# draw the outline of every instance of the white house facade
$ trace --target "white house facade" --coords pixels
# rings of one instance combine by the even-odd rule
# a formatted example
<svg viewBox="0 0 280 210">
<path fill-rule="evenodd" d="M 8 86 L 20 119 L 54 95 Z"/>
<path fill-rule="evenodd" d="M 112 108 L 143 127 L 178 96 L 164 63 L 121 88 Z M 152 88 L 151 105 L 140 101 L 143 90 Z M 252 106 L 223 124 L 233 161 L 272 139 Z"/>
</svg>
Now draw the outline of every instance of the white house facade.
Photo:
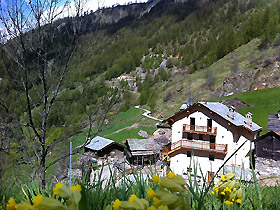
<svg viewBox="0 0 280 210">
<path fill-rule="evenodd" d="M 230 158 L 226 163 L 226 165 L 237 166 L 244 166 L 244 168 L 250 168 L 250 150 L 253 149 L 253 145 L 252 141 L 257 138 L 262 128 L 256 124 L 252 122 L 252 114 L 248 113 L 245 117 L 235 111 L 233 107 L 228 108 L 228 107 L 220 103 L 214 102 L 199 102 L 187 107 L 181 107 L 180 111 L 162 122 L 166 122 L 172 127 L 172 138 L 171 151 L 168 153 L 170 161 L 170 168 L 177 174 L 183 175 L 185 173 L 192 172 L 195 163 L 197 164 L 196 168 L 197 168 L 198 175 L 210 176 L 217 171 L 228 158 Z M 234 155 L 233 153 L 238 149 L 238 150 Z"/>
</svg>

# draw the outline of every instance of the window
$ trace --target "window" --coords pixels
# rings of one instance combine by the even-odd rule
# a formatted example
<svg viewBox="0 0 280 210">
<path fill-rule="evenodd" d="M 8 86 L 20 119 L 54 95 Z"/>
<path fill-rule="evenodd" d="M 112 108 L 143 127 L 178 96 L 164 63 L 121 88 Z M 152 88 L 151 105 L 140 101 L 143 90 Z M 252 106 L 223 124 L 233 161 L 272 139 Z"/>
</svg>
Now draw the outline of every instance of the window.
<svg viewBox="0 0 280 210">
<path fill-rule="evenodd" d="M 209 158 L 209 160 L 212 161 L 214 161 L 215 157 L 215 155 L 211 155 L 210 153 Z"/>
<path fill-rule="evenodd" d="M 193 134 L 192 133 L 188 133 L 187 135 L 187 139 L 192 140 L 193 138 Z"/>
<path fill-rule="evenodd" d="M 215 143 L 215 141 L 216 137 L 214 135 L 210 135 L 210 143 Z"/>
<path fill-rule="evenodd" d="M 187 157 L 191 157 L 192 153 L 191 151 L 187 151 Z"/>
<path fill-rule="evenodd" d="M 203 140 L 203 134 L 199 134 L 199 140 Z"/>
</svg>

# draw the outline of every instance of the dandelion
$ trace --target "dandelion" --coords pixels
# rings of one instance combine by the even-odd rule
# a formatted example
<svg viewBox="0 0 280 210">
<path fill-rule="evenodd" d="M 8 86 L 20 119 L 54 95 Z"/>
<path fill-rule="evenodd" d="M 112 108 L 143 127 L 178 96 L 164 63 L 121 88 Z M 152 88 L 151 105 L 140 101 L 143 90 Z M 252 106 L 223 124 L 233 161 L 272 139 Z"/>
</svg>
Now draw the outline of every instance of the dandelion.
<svg viewBox="0 0 280 210">
<path fill-rule="evenodd" d="M 60 182 L 58 182 L 53 189 L 53 191 L 55 195 L 59 195 L 59 191 L 58 188 L 62 187 L 64 184 Z"/>
<path fill-rule="evenodd" d="M 120 210 L 121 201 L 118 199 L 117 200 L 116 199 L 114 203 L 113 201 L 113 209 L 116 210 Z"/>
<path fill-rule="evenodd" d="M 224 203 L 228 205 L 232 205 L 234 203 L 232 201 L 226 200 Z"/>
<path fill-rule="evenodd" d="M 6 210 L 12 210 L 17 209 L 17 205 L 14 199 L 15 198 L 10 198 L 6 207 Z"/>
<path fill-rule="evenodd" d="M 170 179 L 173 179 L 175 175 L 175 173 L 174 172 L 170 172 L 168 175 L 169 180 Z"/>
<path fill-rule="evenodd" d="M 150 200 L 152 200 L 155 194 L 154 190 L 151 188 L 147 191 L 147 198 Z"/>
<path fill-rule="evenodd" d="M 221 176 L 221 180 L 224 181 L 226 180 L 226 178 L 224 174 Z"/>
<path fill-rule="evenodd" d="M 236 201 L 237 203 L 241 204 L 242 202 L 242 200 L 238 198 Z"/>
<path fill-rule="evenodd" d="M 132 194 L 129 199 L 130 204 L 131 203 L 134 203 L 134 200 L 138 197 L 134 194 Z"/>
<path fill-rule="evenodd" d="M 43 197 L 42 195 L 38 195 L 34 197 L 33 200 L 33 207 L 35 208 L 39 208 L 41 203 L 42 203 Z"/>
<path fill-rule="evenodd" d="M 160 180 L 158 176 L 157 175 L 153 175 L 152 180 L 153 181 L 152 184 L 156 184 L 160 182 Z"/>
</svg>

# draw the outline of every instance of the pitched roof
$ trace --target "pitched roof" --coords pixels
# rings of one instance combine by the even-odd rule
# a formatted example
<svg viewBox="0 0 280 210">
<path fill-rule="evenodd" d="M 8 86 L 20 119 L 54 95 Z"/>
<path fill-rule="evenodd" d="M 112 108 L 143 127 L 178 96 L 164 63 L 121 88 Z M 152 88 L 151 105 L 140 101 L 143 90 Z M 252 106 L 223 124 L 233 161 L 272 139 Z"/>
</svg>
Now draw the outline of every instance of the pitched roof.
<svg viewBox="0 0 280 210">
<path fill-rule="evenodd" d="M 269 114 L 268 121 L 268 131 L 280 131 L 280 119 L 279 119 L 277 114 Z"/>
<path fill-rule="evenodd" d="M 132 155 L 150 155 L 154 154 L 159 153 L 161 148 L 159 144 L 156 141 L 147 139 L 127 139 L 127 143 L 130 151 L 131 151 Z"/>
<path fill-rule="evenodd" d="M 163 121 L 163 122 L 167 122 L 168 120 L 169 119 L 183 112 L 185 112 L 191 108 L 198 105 L 201 105 L 206 108 L 215 113 L 221 117 L 228 121 L 234 125 L 239 127 L 243 127 L 253 132 L 262 130 L 262 127 L 253 122 L 252 121 L 252 126 L 247 125 L 245 122 L 246 122 L 246 118 L 237 112 L 235 112 L 234 119 L 232 119 L 228 116 L 229 110 L 227 106 L 221 103 L 217 102 L 198 102 L 190 106 L 184 110 L 179 111 L 169 118 Z"/>
<path fill-rule="evenodd" d="M 114 142 L 115 141 L 113 141 L 109 139 L 104 138 L 99 136 L 96 136 L 96 137 L 92 139 L 90 143 L 86 146 L 84 147 L 92 150 L 96 150 L 96 151 L 100 150 Z"/>
<path fill-rule="evenodd" d="M 255 141 L 256 142 L 260 141 L 266 137 L 269 136 L 273 136 L 277 139 L 280 140 L 280 132 L 278 131 L 279 132 L 272 131 L 271 131 L 267 132 L 267 133 L 263 135 L 258 137 Z"/>
</svg>

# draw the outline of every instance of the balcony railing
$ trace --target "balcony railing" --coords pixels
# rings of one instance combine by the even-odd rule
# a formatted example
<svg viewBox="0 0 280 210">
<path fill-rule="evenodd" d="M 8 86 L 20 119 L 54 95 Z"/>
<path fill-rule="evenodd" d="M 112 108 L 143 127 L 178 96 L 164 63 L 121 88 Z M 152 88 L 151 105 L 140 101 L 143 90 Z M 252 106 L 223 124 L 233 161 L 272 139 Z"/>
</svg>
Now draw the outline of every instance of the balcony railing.
<svg viewBox="0 0 280 210">
<path fill-rule="evenodd" d="M 191 125 L 183 124 L 183 132 L 195 133 L 200 134 L 204 134 L 215 135 L 216 137 L 217 133 L 217 127 L 209 127 L 205 126 Z"/>
<path fill-rule="evenodd" d="M 171 151 L 167 154 L 169 154 L 177 150 L 182 148 L 184 149 L 204 151 L 217 153 L 224 154 L 224 156 L 227 152 L 227 144 L 219 144 L 207 142 L 195 140 L 180 140 L 171 144 Z"/>
</svg>

